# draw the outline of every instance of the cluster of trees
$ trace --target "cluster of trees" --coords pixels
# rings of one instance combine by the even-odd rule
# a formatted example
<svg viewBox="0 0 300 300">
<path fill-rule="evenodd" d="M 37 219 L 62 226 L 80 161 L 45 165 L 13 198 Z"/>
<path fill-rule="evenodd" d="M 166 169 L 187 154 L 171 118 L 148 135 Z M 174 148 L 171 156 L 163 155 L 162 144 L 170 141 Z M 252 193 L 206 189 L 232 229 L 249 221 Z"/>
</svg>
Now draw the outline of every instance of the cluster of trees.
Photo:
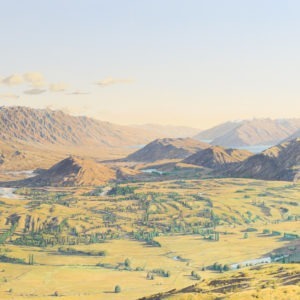
<svg viewBox="0 0 300 300">
<path fill-rule="evenodd" d="M 8 238 L 12 236 L 15 231 L 18 224 L 19 223 L 16 223 L 12 224 L 9 230 L 5 232 L 0 235 L 0 244 L 4 244 Z"/>
<path fill-rule="evenodd" d="M 167 271 L 163 269 L 159 268 L 155 269 L 154 269 L 150 272 L 156 274 L 159 276 L 164 277 L 170 277 L 171 275 L 170 271 Z"/>
<path fill-rule="evenodd" d="M 223 265 L 216 262 L 215 262 L 212 267 L 213 270 L 221 272 L 225 271 L 229 271 L 230 269 L 229 265 L 225 264 Z"/>
<path fill-rule="evenodd" d="M 93 190 L 89 192 L 83 194 L 83 196 L 99 196 L 103 193 L 103 189 L 102 187 L 98 187 Z"/>
<path fill-rule="evenodd" d="M 138 187 L 130 186 L 121 186 L 117 185 L 111 189 L 108 193 L 108 195 L 120 195 L 124 196 L 130 194 L 134 194 L 134 193 L 137 188 Z"/>
<path fill-rule="evenodd" d="M 70 255 L 79 255 L 96 256 L 105 256 L 107 255 L 107 251 L 103 250 L 99 251 L 83 251 L 68 247 L 67 248 L 61 247 L 59 247 L 58 250 L 61 254 Z"/>
<path fill-rule="evenodd" d="M 147 243 L 149 245 L 156 247 L 161 247 L 161 244 L 153 239 L 159 235 L 159 232 L 155 230 L 150 232 L 143 231 L 139 231 L 135 232 L 133 230 L 132 234 L 133 238 L 139 241 L 143 241 Z"/>
<path fill-rule="evenodd" d="M 213 232 L 207 236 L 204 236 L 205 239 L 213 240 L 215 241 L 219 241 L 220 239 L 220 233 L 218 232 Z"/>
<path fill-rule="evenodd" d="M 19 264 L 26 264 L 24 260 L 25 259 L 15 258 L 9 257 L 5 255 L 0 255 L 0 262 L 8 263 Z"/>
<path fill-rule="evenodd" d="M 28 259 L 28 263 L 29 265 L 33 265 L 34 263 L 34 255 L 33 254 L 29 254 Z"/>
</svg>

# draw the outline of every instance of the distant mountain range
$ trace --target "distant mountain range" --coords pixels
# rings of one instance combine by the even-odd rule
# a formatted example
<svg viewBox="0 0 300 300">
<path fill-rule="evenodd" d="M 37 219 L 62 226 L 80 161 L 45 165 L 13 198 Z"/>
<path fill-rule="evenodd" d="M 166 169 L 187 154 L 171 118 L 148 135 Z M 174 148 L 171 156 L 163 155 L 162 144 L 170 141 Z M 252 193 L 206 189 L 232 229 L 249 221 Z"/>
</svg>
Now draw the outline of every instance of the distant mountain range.
<svg viewBox="0 0 300 300">
<path fill-rule="evenodd" d="M 134 126 L 122 126 L 82 116 L 76 117 L 57 111 L 46 109 L 35 109 L 24 107 L 0 107 L 0 172 L 7 170 L 28 170 L 38 168 L 48 169 L 59 161 L 70 155 L 83 157 L 92 161 L 108 159 L 118 159 L 123 162 L 148 163 L 165 160 L 178 160 L 185 164 L 194 165 L 221 171 L 227 176 L 246 177 L 277 180 L 293 180 L 299 178 L 299 153 L 300 119 L 283 119 L 279 120 L 263 119 L 246 120 L 237 122 L 227 122 L 204 131 L 195 135 L 195 139 L 182 136 L 194 135 L 197 129 L 185 127 L 167 126 L 151 124 Z M 108 170 L 106 172 L 110 178 L 127 178 L 137 175 L 138 171 L 129 168 Z M 252 145 L 278 145 L 254 156 L 247 151 L 227 148 L 237 148 Z M 73 184 L 89 181 L 81 178 L 80 172 Z M 100 173 L 99 166 L 95 164 L 95 175 Z M 147 145 L 133 153 L 133 149 L 145 144 Z M 210 145 L 200 140 L 211 140 Z M 85 164 L 83 169 L 92 170 Z M 43 177 L 38 177 L 39 182 L 44 181 Z M 178 136 L 167 139 L 166 135 L 173 136 Z M 91 175 L 94 171 L 86 171 Z"/>
<path fill-rule="evenodd" d="M 87 146 L 89 145 L 107 147 L 117 147 L 128 146 L 143 143 L 156 136 L 151 132 L 124 126 L 116 125 L 108 122 L 104 122 L 90 118 L 82 116 L 77 117 L 66 114 L 61 111 L 55 111 L 47 109 L 33 109 L 25 107 L 0 107 L 0 140 L 8 142 L 15 141 L 24 142 L 34 144 L 49 144 L 71 146 Z"/>
<path fill-rule="evenodd" d="M 209 147 L 210 145 L 206 143 L 189 138 L 166 138 L 162 139 L 157 139 L 147 145 L 141 149 L 131 154 L 124 159 L 124 161 L 147 162 L 152 162 L 162 160 L 179 159 L 183 159 L 194 153 L 198 151 Z"/>
<path fill-rule="evenodd" d="M 288 138 L 300 130 L 300 118 L 296 119 L 280 119 L 276 120 L 266 119 L 261 119 L 245 120 L 237 122 L 227 122 L 201 132 L 194 137 L 195 139 L 202 140 L 208 140 L 213 145 L 218 145 L 226 147 L 240 147 L 252 145 L 275 145 Z"/>
<path fill-rule="evenodd" d="M 29 169 L 39 167 L 49 167 L 56 161 L 71 154 L 96 158 L 105 159 L 117 157 L 121 157 L 129 153 L 136 147 L 147 143 L 156 138 L 164 137 L 169 132 L 173 136 L 184 136 L 188 134 L 195 134 L 195 129 L 169 126 L 149 125 L 132 127 L 128 126 L 123 126 L 97 120 L 83 116 L 74 117 L 61 111 L 55 111 L 48 109 L 34 109 L 26 107 L 16 106 L 18 107 L 0 107 L 0 169 Z"/>
</svg>

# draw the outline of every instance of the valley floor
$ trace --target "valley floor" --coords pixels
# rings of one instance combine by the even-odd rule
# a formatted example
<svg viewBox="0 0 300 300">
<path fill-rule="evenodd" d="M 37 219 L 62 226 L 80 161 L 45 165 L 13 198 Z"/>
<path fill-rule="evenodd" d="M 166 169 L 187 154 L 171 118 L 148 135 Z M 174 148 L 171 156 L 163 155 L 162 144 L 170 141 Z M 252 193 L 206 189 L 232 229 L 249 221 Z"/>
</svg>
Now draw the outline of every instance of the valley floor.
<svg viewBox="0 0 300 300">
<path fill-rule="evenodd" d="M 137 299 L 160 293 L 155 299 L 230 299 L 272 299 L 298 299 L 289 297 L 299 297 L 300 264 L 283 264 L 281 259 L 276 263 L 242 267 L 243 262 L 266 257 L 290 256 L 299 253 L 300 215 L 299 199 L 300 185 L 283 182 L 270 182 L 241 179 L 208 179 L 204 180 L 190 180 L 129 183 L 116 186 L 106 186 L 95 188 L 75 188 L 19 189 L 15 191 L 20 199 L 0 199 L 1 226 L 0 231 L 0 299 L 62 299 Z M 245 286 L 235 286 L 225 280 L 243 277 L 250 278 Z M 241 268 L 237 270 L 228 270 L 233 263 L 241 264 Z M 114 293 L 117 285 L 121 288 L 121 293 Z M 187 286 L 194 286 L 189 290 L 182 292 Z M 163 293 L 177 289 L 169 294 Z M 222 280 L 212 284 L 213 280 Z"/>
</svg>

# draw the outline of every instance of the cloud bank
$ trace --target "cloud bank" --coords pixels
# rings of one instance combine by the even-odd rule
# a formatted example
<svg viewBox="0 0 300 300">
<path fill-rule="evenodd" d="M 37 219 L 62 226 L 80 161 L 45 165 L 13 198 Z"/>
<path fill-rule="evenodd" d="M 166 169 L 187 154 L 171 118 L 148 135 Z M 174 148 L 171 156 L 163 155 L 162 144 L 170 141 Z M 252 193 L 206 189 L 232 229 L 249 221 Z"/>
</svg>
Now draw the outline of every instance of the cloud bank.
<svg viewBox="0 0 300 300">
<path fill-rule="evenodd" d="M 1 82 L 2 84 L 10 86 L 22 84 L 24 81 L 24 79 L 22 75 L 17 74 L 13 74 L 1 80 Z"/>
<path fill-rule="evenodd" d="M 23 77 L 26 82 L 30 84 L 34 87 L 40 87 L 45 85 L 45 83 L 44 78 L 42 74 L 38 72 L 28 72 L 24 74 Z"/>
</svg>

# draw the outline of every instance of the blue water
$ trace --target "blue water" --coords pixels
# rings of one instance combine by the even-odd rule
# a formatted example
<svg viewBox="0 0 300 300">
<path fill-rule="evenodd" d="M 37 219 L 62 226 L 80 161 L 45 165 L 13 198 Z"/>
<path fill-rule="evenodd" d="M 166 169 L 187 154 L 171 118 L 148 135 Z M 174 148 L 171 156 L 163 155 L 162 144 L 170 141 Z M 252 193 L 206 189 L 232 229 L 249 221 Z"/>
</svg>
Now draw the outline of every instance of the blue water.
<svg viewBox="0 0 300 300">
<path fill-rule="evenodd" d="M 248 146 L 238 146 L 226 147 L 224 148 L 229 148 L 238 149 L 247 150 L 251 152 L 256 154 L 261 152 L 275 145 L 250 145 Z M 205 142 L 210 144 L 213 140 L 205 139 L 201 139 L 201 141 Z"/>
<path fill-rule="evenodd" d="M 258 153 L 262 152 L 267 149 L 273 146 L 274 145 L 253 145 L 255 146 L 250 146 L 234 147 L 234 148 L 238 149 L 247 150 L 253 153 Z"/>
</svg>

